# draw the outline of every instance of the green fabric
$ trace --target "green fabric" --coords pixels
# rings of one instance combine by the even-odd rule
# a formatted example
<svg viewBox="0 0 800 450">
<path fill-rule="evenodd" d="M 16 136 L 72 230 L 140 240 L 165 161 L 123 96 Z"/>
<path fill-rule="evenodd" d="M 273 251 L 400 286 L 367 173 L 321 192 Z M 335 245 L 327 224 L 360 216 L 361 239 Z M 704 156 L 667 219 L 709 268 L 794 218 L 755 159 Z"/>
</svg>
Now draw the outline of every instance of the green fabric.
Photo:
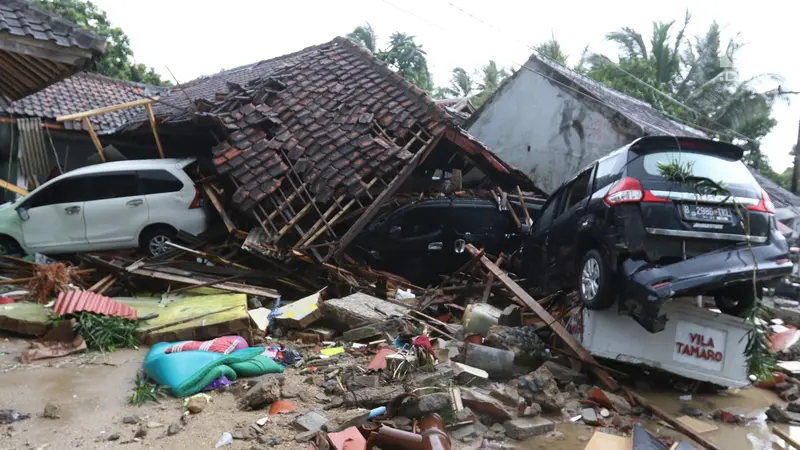
<svg viewBox="0 0 800 450">
<path fill-rule="evenodd" d="M 261 354 L 246 361 L 238 362 L 229 364 L 232 369 L 241 377 L 251 377 L 274 373 L 281 373 L 284 371 L 284 367 L 270 358 Z"/>
<path fill-rule="evenodd" d="M 242 349 L 211 362 L 171 390 L 173 395 L 180 398 L 190 396 L 202 391 L 208 385 L 221 376 L 226 376 L 230 381 L 235 381 L 241 373 L 242 376 L 254 376 L 252 375 L 245 375 L 245 372 L 237 373 L 235 366 L 240 364 L 247 373 L 256 374 L 255 369 L 259 367 L 268 367 L 259 359 L 265 348 L 257 347 L 252 348 Z M 262 357 L 270 360 L 274 364 L 278 366 L 278 370 L 272 373 L 278 373 L 283 371 L 283 367 L 268 358 Z M 261 375 L 269 372 L 262 371 L 257 375 Z M 249 362 L 252 360 L 257 360 L 254 362 Z"/>
</svg>

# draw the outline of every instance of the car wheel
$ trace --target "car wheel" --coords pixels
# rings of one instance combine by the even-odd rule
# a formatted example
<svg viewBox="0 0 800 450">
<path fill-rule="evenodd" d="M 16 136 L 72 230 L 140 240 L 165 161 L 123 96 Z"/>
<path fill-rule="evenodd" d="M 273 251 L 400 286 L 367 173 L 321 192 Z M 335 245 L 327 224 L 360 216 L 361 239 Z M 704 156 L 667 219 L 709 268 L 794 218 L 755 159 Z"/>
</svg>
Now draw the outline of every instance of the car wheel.
<svg viewBox="0 0 800 450">
<path fill-rule="evenodd" d="M 150 256 L 158 256 L 172 249 L 173 248 L 166 243 L 175 241 L 176 232 L 168 228 L 154 228 L 154 229 L 147 231 L 142 238 L 140 244 L 144 252 Z"/>
<path fill-rule="evenodd" d="M 611 290 L 611 274 L 606 259 L 599 251 L 592 249 L 587 252 L 583 258 L 578 271 L 578 289 L 581 300 L 583 304 L 587 309 L 594 310 L 606 310 L 612 306 L 614 299 Z"/>
<path fill-rule="evenodd" d="M 723 313 L 734 316 L 741 317 L 745 315 L 755 302 L 757 297 L 761 297 L 761 286 L 757 287 L 755 292 L 750 282 L 746 282 L 741 285 L 737 285 L 735 288 L 729 287 L 718 293 L 714 296 L 715 303 L 718 309 Z"/>
<path fill-rule="evenodd" d="M 20 255 L 23 253 L 21 248 L 17 242 L 13 239 L 5 236 L 0 238 L 0 255 L 6 255 L 15 256 Z"/>
</svg>

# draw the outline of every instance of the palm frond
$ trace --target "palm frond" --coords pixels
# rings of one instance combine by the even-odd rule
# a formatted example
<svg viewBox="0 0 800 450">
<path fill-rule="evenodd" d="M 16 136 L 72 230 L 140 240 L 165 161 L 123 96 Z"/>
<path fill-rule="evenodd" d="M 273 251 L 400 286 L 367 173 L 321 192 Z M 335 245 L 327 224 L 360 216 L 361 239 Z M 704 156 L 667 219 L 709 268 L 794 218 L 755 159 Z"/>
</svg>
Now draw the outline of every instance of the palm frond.
<svg viewBox="0 0 800 450">
<path fill-rule="evenodd" d="M 648 52 L 641 34 L 629 27 L 625 27 L 620 30 L 606 34 L 606 40 L 616 42 L 626 54 L 627 57 L 633 59 L 648 59 Z"/>
</svg>

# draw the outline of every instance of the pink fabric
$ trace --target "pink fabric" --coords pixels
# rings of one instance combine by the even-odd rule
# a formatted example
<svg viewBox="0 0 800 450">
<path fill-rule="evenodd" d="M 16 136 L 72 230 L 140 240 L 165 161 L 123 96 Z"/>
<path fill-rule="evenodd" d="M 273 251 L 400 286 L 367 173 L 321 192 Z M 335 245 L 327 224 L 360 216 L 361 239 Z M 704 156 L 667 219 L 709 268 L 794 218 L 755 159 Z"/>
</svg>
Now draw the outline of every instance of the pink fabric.
<svg viewBox="0 0 800 450">
<path fill-rule="evenodd" d="M 165 353 L 175 353 L 185 351 L 207 351 L 219 353 L 227 355 L 237 350 L 248 348 L 247 342 L 241 336 L 227 336 L 205 341 L 186 341 L 178 343 L 167 349 Z"/>
</svg>

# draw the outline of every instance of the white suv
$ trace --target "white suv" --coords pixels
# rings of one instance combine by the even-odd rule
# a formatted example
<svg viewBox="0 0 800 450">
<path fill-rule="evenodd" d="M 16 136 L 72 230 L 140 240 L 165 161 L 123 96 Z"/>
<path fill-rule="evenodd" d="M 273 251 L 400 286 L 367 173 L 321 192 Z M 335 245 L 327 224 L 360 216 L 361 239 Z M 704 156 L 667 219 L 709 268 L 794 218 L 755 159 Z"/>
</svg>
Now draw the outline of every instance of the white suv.
<svg viewBox="0 0 800 450">
<path fill-rule="evenodd" d="M 173 240 L 178 230 L 199 234 L 206 230 L 208 218 L 199 189 L 184 170 L 196 160 L 192 159 L 157 159 L 153 160 L 134 160 L 104 163 L 81 168 L 68 172 L 45 183 L 27 195 L 0 207 L 0 253 L 62 253 L 96 251 L 140 247 L 150 255 L 158 255 L 170 249 L 166 242 Z"/>
</svg>

